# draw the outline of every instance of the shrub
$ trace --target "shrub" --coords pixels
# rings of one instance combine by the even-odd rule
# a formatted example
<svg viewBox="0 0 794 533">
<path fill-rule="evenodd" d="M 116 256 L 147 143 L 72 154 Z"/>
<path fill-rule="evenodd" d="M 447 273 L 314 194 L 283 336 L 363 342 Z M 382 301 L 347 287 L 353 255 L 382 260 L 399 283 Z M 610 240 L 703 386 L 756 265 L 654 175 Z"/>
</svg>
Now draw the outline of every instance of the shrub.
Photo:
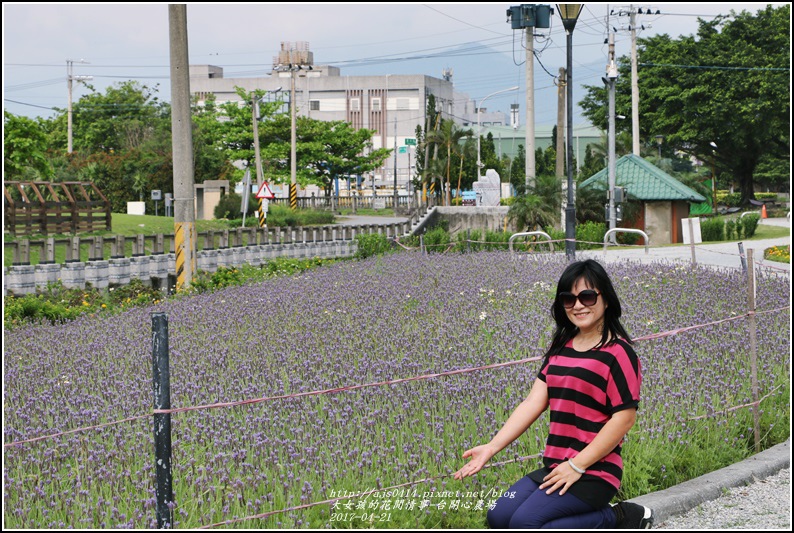
<svg viewBox="0 0 794 533">
<path fill-rule="evenodd" d="M 753 237 L 756 231 L 758 224 L 760 220 L 760 216 L 756 214 L 752 214 L 741 217 L 739 220 L 739 222 L 742 226 L 744 238 L 749 238 Z"/>
<path fill-rule="evenodd" d="M 721 217 L 714 217 L 712 218 L 707 218 L 702 220 L 701 225 L 701 237 L 703 242 L 716 241 L 721 241 L 725 240 L 725 223 Z"/>
<path fill-rule="evenodd" d="M 241 213 L 242 197 L 235 193 L 231 192 L 228 194 L 224 195 L 216 206 L 213 212 L 216 219 L 241 219 L 242 211 Z M 251 195 L 249 195 L 248 214 L 251 214 L 258 209 L 257 200 Z"/>
<path fill-rule="evenodd" d="M 485 249 L 490 251 L 493 250 L 505 250 L 509 248 L 509 239 L 511 235 L 510 233 L 502 231 L 492 231 L 488 230 L 485 235 L 485 243 L 486 241 Z"/>
<path fill-rule="evenodd" d="M 424 244 L 429 252 L 444 252 L 451 241 L 451 238 L 448 232 L 442 227 L 435 227 L 424 234 Z"/>
<path fill-rule="evenodd" d="M 606 230 L 606 224 L 598 222 L 588 221 L 583 224 L 576 225 L 576 235 L 577 247 L 584 250 L 597 248 L 602 245 Z M 590 243 L 598 243 L 596 244 L 588 244 Z"/>
<path fill-rule="evenodd" d="M 547 226 L 543 231 L 548 234 L 554 242 L 553 245 L 555 250 L 560 251 L 565 250 L 565 231 L 561 229 L 558 230 L 551 226 Z"/>
<path fill-rule="evenodd" d="M 364 234 L 356 236 L 357 250 L 354 257 L 361 259 L 369 257 L 392 252 L 392 243 L 385 235 L 373 233 L 374 234 Z"/>
<path fill-rule="evenodd" d="M 725 222 L 725 236 L 726 240 L 736 240 L 736 232 L 737 224 L 734 219 L 730 219 Z"/>
</svg>

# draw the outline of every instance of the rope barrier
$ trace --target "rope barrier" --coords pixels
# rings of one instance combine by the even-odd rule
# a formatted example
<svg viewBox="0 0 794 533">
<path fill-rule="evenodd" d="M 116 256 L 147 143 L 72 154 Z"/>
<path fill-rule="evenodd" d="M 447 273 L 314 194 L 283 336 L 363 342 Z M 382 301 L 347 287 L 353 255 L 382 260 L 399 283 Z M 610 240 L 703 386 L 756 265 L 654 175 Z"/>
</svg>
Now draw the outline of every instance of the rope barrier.
<svg viewBox="0 0 794 533">
<path fill-rule="evenodd" d="M 517 365 L 539 360 L 543 357 L 531 357 L 518 360 L 456 370 L 385 381 L 331 388 L 322 390 L 244 400 L 170 409 L 157 409 L 147 414 L 98 425 L 84 427 L 44 436 L 3 444 L 5 448 L 42 440 L 54 438 L 74 433 L 101 428 L 146 418 L 155 414 L 168 414 L 209 409 L 247 405 L 283 399 L 289 399 L 307 396 L 330 394 L 368 388 L 436 378 L 440 377 Z M 634 342 L 662 338 L 721 323 L 737 320 L 751 316 L 776 312 L 789 309 L 787 306 L 768 310 L 751 312 L 708 323 L 690 326 L 635 338 Z"/>
</svg>

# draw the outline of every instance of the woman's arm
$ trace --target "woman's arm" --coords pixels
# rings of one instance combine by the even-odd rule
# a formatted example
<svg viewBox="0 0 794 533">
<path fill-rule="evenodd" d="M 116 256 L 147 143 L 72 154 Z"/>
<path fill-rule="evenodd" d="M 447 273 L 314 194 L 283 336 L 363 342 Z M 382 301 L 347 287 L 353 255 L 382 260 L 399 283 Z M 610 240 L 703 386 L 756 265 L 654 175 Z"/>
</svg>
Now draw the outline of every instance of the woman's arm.
<svg viewBox="0 0 794 533">
<path fill-rule="evenodd" d="M 488 444 L 478 446 L 464 452 L 463 458 L 472 458 L 464 467 L 454 474 L 454 478 L 458 479 L 475 474 L 495 455 L 515 440 L 529 428 L 548 407 L 548 391 L 546 383 L 537 378 L 528 396 L 513 412 L 504 425 Z"/>
</svg>

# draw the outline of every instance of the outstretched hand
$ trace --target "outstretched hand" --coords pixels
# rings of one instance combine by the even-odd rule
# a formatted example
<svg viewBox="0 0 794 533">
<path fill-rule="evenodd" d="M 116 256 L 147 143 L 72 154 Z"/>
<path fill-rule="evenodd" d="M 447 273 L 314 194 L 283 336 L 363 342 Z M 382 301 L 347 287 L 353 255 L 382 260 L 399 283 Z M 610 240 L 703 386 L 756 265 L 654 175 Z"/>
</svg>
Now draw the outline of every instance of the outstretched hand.
<svg viewBox="0 0 794 533">
<path fill-rule="evenodd" d="M 491 446 L 487 444 L 475 447 L 464 452 L 463 457 L 464 459 L 471 458 L 467 464 L 453 475 L 454 479 L 461 479 L 465 477 L 473 475 L 480 471 L 484 466 L 496 453 Z"/>
</svg>

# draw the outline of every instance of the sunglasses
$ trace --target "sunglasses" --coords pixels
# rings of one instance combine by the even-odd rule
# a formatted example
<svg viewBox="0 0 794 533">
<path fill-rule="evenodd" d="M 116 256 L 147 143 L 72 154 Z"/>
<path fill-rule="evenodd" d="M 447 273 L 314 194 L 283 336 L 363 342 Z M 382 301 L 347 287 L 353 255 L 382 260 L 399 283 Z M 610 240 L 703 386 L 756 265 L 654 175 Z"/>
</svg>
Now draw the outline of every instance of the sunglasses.
<svg viewBox="0 0 794 533">
<path fill-rule="evenodd" d="M 596 304 L 598 297 L 601 293 L 594 290 L 588 290 L 590 289 L 581 291 L 578 295 L 568 292 L 563 292 L 559 293 L 558 297 L 564 308 L 569 309 L 573 308 L 575 306 L 577 299 L 580 301 L 583 306 L 589 307 Z"/>
</svg>

